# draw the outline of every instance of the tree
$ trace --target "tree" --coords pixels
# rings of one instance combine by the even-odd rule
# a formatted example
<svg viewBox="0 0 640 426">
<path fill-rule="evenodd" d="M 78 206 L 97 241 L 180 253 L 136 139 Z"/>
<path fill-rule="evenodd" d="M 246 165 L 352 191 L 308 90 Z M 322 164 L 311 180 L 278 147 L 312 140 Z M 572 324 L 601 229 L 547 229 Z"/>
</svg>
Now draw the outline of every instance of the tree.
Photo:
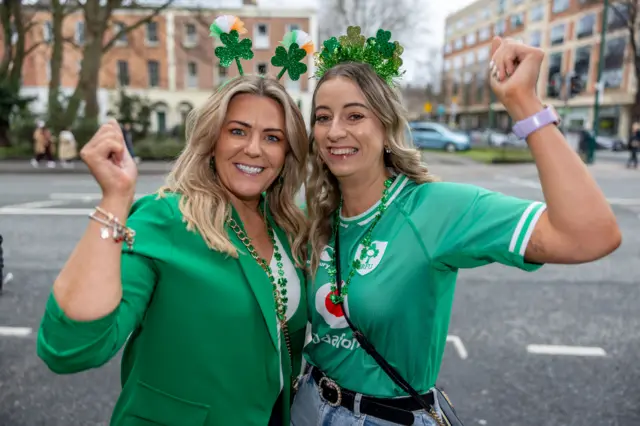
<svg viewBox="0 0 640 426">
<path fill-rule="evenodd" d="M 84 117 L 86 122 L 97 126 L 99 107 L 97 96 L 99 85 L 100 68 L 103 56 L 107 52 L 114 46 L 119 38 L 144 25 L 152 20 L 173 3 L 174 0 L 149 0 L 145 1 L 123 0 L 75 0 L 77 5 L 83 12 L 85 24 L 85 39 L 83 45 L 78 47 L 82 50 L 82 59 L 77 84 L 62 113 L 58 115 L 60 127 L 70 126 L 76 119 L 81 105 L 84 100 L 85 106 Z M 122 25 L 119 30 L 111 38 L 107 38 L 107 30 L 111 27 L 113 14 L 116 9 L 123 9 L 141 11 L 147 11 L 138 20 L 129 25 Z M 63 18 L 57 23 L 59 29 L 53 28 L 53 52 L 58 48 L 71 41 L 64 38 L 62 32 Z M 60 105 L 53 103 L 50 108 L 55 108 Z M 50 109 L 50 114 L 55 113 Z"/>
<path fill-rule="evenodd" d="M 150 127 L 151 121 L 152 105 L 148 99 L 137 95 L 131 95 L 125 92 L 122 88 L 119 92 L 119 98 L 116 103 L 114 111 L 109 111 L 108 115 L 115 117 L 119 123 L 130 123 L 134 133 L 134 139 L 144 139 L 147 135 Z"/>
<path fill-rule="evenodd" d="M 392 33 L 392 40 L 398 40 L 407 49 L 415 43 L 421 44 L 425 41 L 417 39 L 416 34 L 428 34 L 427 8 L 422 0 L 325 0 L 320 11 L 320 36 L 322 40 L 345 33 L 347 26 L 360 26 L 365 36 L 373 36 L 378 29 L 382 28 Z"/>
<path fill-rule="evenodd" d="M 20 94 L 22 83 L 22 70 L 25 59 L 40 45 L 42 41 L 33 41 L 27 47 L 27 35 L 36 25 L 34 14 L 23 9 L 22 0 L 4 0 L 0 5 L 0 23 L 2 27 L 2 58 L 0 64 L 0 146 L 11 146 L 10 133 L 9 133 L 12 117 L 21 110 L 24 110 L 33 98 L 25 97 Z"/>
<path fill-rule="evenodd" d="M 614 0 L 611 5 L 608 12 L 609 14 L 608 21 L 623 26 L 627 29 L 628 41 L 630 48 L 630 59 L 633 65 L 635 73 L 636 85 L 634 103 L 631 110 L 632 120 L 636 120 L 640 119 L 640 52 L 638 42 L 638 32 L 640 24 L 638 20 L 638 9 L 639 5 L 637 0 Z M 606 46 L 600 46 L 602 50 Z M 610 30 L 615 28 L 608 28 Z"/>
</svg>

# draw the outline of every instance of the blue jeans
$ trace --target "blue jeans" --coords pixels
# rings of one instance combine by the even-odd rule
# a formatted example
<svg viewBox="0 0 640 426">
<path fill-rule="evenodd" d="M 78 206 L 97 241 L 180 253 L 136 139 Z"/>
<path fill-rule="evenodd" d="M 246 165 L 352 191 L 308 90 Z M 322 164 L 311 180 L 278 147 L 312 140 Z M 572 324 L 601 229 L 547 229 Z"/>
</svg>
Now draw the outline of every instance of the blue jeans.
<svg viewBox="0 0 640 426">
<path fill-rule="evenodd" d="M 360 413 L 358 403 L 354 408 L 354 412 L 340 406 L 334 407 L 328 404 L 321 396 L 317 385 L 309 372 L 300 379 L 299 388 L 294 400 L 291 412 L 291 426 L 393 426 L 397 424 L 391 422 Z M 415 420 L 413 426 L 437 426 L 436 421 L 427 413 L 423 410 L 414 412 Z"/>
</svg>

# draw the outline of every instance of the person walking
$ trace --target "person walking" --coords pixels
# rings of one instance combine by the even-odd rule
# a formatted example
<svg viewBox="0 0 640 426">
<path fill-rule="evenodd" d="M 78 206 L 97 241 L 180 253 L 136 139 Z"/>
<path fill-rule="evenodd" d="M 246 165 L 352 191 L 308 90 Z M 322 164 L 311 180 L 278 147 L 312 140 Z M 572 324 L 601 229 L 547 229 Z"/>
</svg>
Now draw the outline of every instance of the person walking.
<svg viewBox="0 0 640 426">
<path fill-rule="evenodd" d="M 638 169 L 638 152 L 640 149 L 640 122 L 634 122 L 633 124 L 628 146 L 629 146 L 629 158 L 627 162 L 627 168 L 631 168 Z"/>
<path fill-rule="evenodd" d="M 69 127 L 68 127 L 61 131 L 58 138 L 58 156 L 60 160 L 61 164 L 63 168 L 74 168 L 73 160 L 78 156 L 77 147 L 77 143 L 74 136 Z"/>
</svg>

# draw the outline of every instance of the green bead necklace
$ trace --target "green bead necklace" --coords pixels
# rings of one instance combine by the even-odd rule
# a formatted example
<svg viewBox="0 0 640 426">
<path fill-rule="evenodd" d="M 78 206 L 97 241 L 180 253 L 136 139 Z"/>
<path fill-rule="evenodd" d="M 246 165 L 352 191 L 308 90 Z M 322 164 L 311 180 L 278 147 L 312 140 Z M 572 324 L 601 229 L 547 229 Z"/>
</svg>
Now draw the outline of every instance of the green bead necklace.
<svg viewBox="0 0 640 426">
<path fill-rule="evenodd" d="M 381 218 L 386 209 L 389 198 L 389 189 L 396 177 L 391 177 L 385 180 L 381 199 L 377 209 L 378 213 L 365 234 L 360 243 L 363 247 L 359 257 L 353 260 L 351 266 L 347 279 L 341 287 L 340 295 L 338 293 L 336 279 L 336 262 L 341 261 L 333 256 L 332 265 L 328 270 L 329 275 L 332 279 L 330 300 L 333 304 L 337 305 L 343 302 L 348 293 L 349 286 L 353 277 L 358 269 L 362 266 L 362 262 L 366 257 L 372 242 L 371 237 L 373 230 Z M 340 212 L 342 211 L 343 200 L 341 199 L 335 215 L 334 224 L 334 240 L 339 231 Z"/>
</svg>

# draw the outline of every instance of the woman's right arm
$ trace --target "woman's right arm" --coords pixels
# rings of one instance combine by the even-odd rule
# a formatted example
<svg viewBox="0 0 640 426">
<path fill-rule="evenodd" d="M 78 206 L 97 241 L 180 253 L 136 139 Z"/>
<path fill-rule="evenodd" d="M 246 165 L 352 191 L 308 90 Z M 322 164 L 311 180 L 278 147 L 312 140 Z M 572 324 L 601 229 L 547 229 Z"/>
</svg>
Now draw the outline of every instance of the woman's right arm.
<svg viewBox="0 0 640 426">
<path fill-rule="evenodd" d="M 103 364 L 113 357 L 142 318 L 155 284 L 156 278 L 152 259 L 137 253 L 122 253 L 122 245 L 110 238 L 101 239 L 102 225 L 94 221 L 90 221 L 84 234 L 55 281 L 39 331 L 37 348 L 38 354 L 52 370 L 61 373 L 70 373 L 96 367 Z M 136 171 L 135 164 L 124 147 L 124 142 L 117 124 L 110 123 L 103 126 L 83 149 L 81 155 L 102 188 L 103 196 L 100 207 L 118 218 L 123 225 L 131 226 L 127 219 L 135 190 Z M 138 238 L 162 232 L 157 226 L 155 202 L 149 202 L 149 208 L 141 207 L 139 213 L 133 215 L 131 221 L 141 228 L 142 234 Z M 127 281 L 123 290 L 122 269 L 127 270 Z"/>
</svg>

